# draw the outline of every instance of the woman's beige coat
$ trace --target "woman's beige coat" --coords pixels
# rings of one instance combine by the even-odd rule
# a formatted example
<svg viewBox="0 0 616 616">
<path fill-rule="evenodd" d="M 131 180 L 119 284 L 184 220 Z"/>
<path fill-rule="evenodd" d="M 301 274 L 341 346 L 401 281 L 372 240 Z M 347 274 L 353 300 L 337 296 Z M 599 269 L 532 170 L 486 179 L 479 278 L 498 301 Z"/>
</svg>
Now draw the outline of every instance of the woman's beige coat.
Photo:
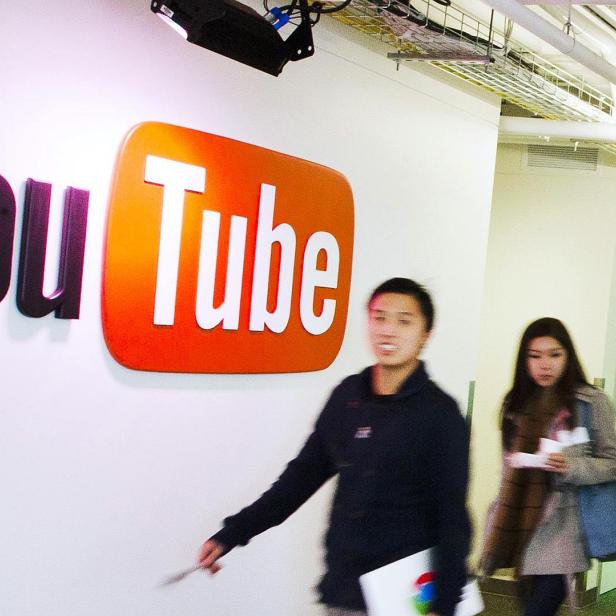
<svg viewBox="0 0 616 616">
<path fill-rule="evenodd" d="M 563 476 L 554 475 L 553 488 L 546 501 L 542 517 L 527 547 L 522 561 L 521 574 L 526 575 L 551 574 L 570 574 L 586 570 L 591 566 L 585 553 L 583 536 L 581 531 L 577 492 L 577 486 L 616 481 L 616 446 L 615 419 L 613 407 L 604 392 L 589 386 L 583 386 L 576 392 L 576 398 L 589 402 L 592 409 L 592 442 L 568 447 L 564 450 L 567 471 Z M 581 426 L 581 418 L 576 417 L 576 424 Z"/>
</svg>

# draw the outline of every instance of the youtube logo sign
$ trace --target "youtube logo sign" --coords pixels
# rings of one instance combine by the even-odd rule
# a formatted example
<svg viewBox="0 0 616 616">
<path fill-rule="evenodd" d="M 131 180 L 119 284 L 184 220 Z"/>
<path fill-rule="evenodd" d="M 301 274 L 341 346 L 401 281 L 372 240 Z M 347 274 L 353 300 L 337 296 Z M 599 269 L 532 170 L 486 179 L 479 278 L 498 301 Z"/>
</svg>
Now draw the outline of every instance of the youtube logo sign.
<svg viewBox="0 0 616 616">
<path fill-rule="evenodd" d="M 146 122 L 136 127 L 127 137 L 118 158 L 109 206 L 103 277 L 102 311 L 105 340 L 112 355 L 123 365 L 138 370 L 205 373 L 274 373 L 322 370 L 331 364 L 340 349 L 346 324 L 353 252 L 354 212 L 351 189 L 344 176 L 332 169 L 256 146 L 176 126 Z"/>
</svg>

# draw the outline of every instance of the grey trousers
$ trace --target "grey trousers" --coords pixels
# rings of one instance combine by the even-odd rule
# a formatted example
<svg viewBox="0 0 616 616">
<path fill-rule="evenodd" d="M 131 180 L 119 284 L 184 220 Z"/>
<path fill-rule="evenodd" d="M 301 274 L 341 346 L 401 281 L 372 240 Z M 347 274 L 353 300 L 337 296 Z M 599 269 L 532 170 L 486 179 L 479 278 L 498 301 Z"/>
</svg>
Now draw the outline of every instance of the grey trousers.
<svg viewBox="0 0 616 616">
<path fill-rule="evenodd" d="M 328 607 L 326 610 L 326 616 L 367 616 L 367 612 L 364 611 L 350 610 L 343 608 L 332 607 Z"/>
</svg>

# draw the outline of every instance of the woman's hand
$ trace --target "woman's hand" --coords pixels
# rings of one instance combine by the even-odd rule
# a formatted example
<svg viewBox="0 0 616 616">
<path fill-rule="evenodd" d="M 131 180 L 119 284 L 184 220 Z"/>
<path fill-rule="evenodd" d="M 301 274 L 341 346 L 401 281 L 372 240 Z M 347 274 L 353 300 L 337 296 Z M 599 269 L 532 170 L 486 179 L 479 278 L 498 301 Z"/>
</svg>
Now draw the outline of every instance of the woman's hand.
<svg viewBox="0 0 616 616">
<path fill-rule="evenodd" d="M 567 472 L 566 459 L 563 453 L 552 453 L 547 456 L 546 465 L 546 470 L 550 472 L 556 472 L 554 473 L 564 474 Z"/>
</svg>

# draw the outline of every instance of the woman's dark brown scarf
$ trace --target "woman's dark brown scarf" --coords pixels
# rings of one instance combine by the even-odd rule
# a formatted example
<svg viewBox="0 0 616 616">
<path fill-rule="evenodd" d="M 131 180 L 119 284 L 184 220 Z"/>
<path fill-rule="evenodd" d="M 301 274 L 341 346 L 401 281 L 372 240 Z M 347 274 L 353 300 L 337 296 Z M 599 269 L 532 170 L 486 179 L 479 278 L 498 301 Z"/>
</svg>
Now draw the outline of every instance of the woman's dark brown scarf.
<svg viewBox="0 0 616 616">
<path fill-rule="evenodd" d="M 505 465 L 499 494 L 495 509 L 490 516 L 481 562 L 481 568 L 485 574 L 490 575 L 498 568 L 513 568 L 518 569 L 526 547 L 539 521 L 542 514 L 550 480 L 547 472 L 539 469 L 516 469 Z M 557 412 L 562 406 L 558 396 L 543 390 L 529 401 L 516 420 L 516 427 L 513 441 L 512 452 L 536 453 L 540 438 L 546 436 Z"/>
</svg>

